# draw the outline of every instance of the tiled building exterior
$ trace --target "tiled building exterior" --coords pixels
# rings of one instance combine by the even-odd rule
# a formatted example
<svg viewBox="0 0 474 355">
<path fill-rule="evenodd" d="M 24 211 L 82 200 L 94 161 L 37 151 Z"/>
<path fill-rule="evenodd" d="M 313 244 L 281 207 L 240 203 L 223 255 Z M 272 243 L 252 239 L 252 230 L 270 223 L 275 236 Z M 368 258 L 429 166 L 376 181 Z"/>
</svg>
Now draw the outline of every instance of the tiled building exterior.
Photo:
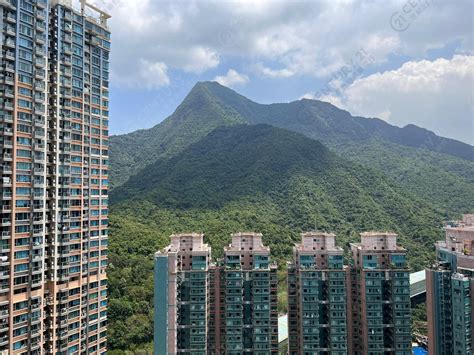
<svg viewBox="0 0 474 355">
<path fill-rule="evenodd" d="M 110 45 L 110 35 L 106 25 L 107 15 L 99 11 L 100 19 L 93 19 L 84 12 L 96 11 L 83 1 L 81 9 L 73 10 L 69 1 L 24 0 L 0 0 L 0 10 L 2 59 L 0 85 L 1 163 L 2 217 L 0 247 L 0 352 L 16 354 L 55 353 L 103 353 L 106 349 L 107 283 L 105 271 L 107 263 L 107 238 L 108 92 L 108 65 Z"/>
<path fill-rule="evenodd" d="M 406 250 L 396 245 L 397 235 L 392 233 L 368 232 L 361 234 L 361 243 L 351 243 L 352 260 L 347 282 L 348 290 L 348 348 L 350 354 L 359 355 L 408 355 L 412 353 L 411 346 L 410 311 L 410 295 L 409 272 L 406 261 Z"/>
<path fill-rule="evenodd" d="M 450 222 L 445 228 L 446 240 L 435 243 L 437 262 L 430 268 L 426 269 L 427 287 L 428 345 L 430 354 L 437 355 L 460 354 L 464 355 L 472 354 L 474 335 L 473 297 L 474 293 L 474 215 L 464 215 L 462 221 Z"/>
<path fill-rule="evenodd" d="M 276 265 L 272 264 L 270 258 L 270 250 L 262 245 L 261 234 L 253 233 L 238 233 L 232 235 L 232 242 L 224 251 L 224 259 L 217 265 L 210 264 L 210 249 L 202 240 L 202 234 L 183 234 L 171 236 L 171 245 L 155 255 L 155 354 L 224 354 L 267 355 L 278 354 L 277 273 Z"/>
<path fill-rule="evenodd" d="M 302 233 L 302 243 L 295 245 L 293 263 L 288 266 L 288 316 L 289 338 L 289 355 L 327 354 L 340 355 L 347 354 L 346 280 L 347 268 L 343 264 L 343 249 L 335 246 L 335 234 L 312 232 Z"/>
<path fill-rule="evenodd" d="M 278 354 L 278 322 L 277 299 L 278 286 L 277 273 L 277 266 L 271 262 L 270 249 L 262 244 L 262 235 L 258 233 L 237 233 L 232 235 L 232 243 L 225 248 L 222 274 L 220 287 L 223 291 L 224 298 L 221 302 L 221 319 L 225 320 L 224 327 L 220 327 L 224 333 L 221 337 L 224 341 L 223 354 L 263 355 Z"/>
<path fill-rule="evenodd" d="M 202 234 L 193 233 L 172 235 L 170 245 L 162 251 L 155 254 L 155 299 L 155 329 L 154 338 L 155 354 L 186 354 L 207 355 L 209 320 L 209 301 L 210 289 L 209 272 L 211 253 L 211 248 L 204 244 Z"/>
</svg>

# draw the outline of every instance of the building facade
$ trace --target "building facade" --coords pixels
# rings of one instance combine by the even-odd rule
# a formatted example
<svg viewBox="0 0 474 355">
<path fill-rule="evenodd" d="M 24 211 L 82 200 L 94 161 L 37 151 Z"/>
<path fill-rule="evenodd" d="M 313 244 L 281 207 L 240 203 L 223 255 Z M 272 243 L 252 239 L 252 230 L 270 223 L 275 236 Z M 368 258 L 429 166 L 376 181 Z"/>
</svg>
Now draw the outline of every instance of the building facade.
<svg viewBox="0 0 474 355">
<path fill-rule="evenodd" d="M 445 228 L 445 241 L 440 241 L 435 244 L 437 262 L 430 268 L 426 269 L 427 285 L 428 346 L 430 354 L 437 355 L 460 354 L 472 354 L 474 334 L 473 299 L 474 291 L 474 215 L 464 215 L 462 221 L 456 221 L 448 223 Z"/>
<path fill-rule="evenodd" d="M 223 333 L 217 336 L 224 340 L 221 349 L 222 354 L 235 355 L 239 354 L 248 355 L 263 355 L 278 354 L 278 330 L 277 289 L 278 285 L 277 266 L 271 262 L 270 249 L 262 244 L 262 235 L 258 233 L 237 233 L 232 235 L 232 243 L 224 249 L 224 257 L 221 274 L 220 294 L 225 296 L 221 303 L 221 319 L 224 319 L 224 327 L 219 327 Z"/>
<path fill-rule="evenodd" d="M 2 209 L 0 251 L 0 353 L 22 354 L 51 353 L 106 353 L 107 282 L 106 278 L 108 225 L 107 213 L 108 119 L 108 75 L 110 36 L 106 23 L 108 15 L 82 1 L 80 9 L 73 9 L 70 1 L 24 0 L 0 0 L 0 10 L 2 59 L 0 80 L 1 168 Z"/>
<path fill-rule="evenodd" d="M 348 346 L 350 354 L 361 355 L 408 355 L 412 353 L 411 346 L 410 311 L 410 295 L 409 272 L 406 261 L 406 250 L 397 245 L 397 235 L 392 233 L 367 232 L 361 234 L 361 243 L 351 243 L 352 259 L 347 281 L 348 291 Z"/>
<path fill-rule="evenodd" d="M 192 233 L 172 235 L 170 245 L 162 251 L 155 254 L 154 289 L 155 316 L 154 349 L 155 354 L 184 354 L 207 355 L 210 308 L 210 287 L 209 272 L 211 253 L 211 248 L 203 242 L 203 234 Z"/>
<path fill-rule="evenodd" d="M 210 262 L 211 250 L 203 241 L 203 234 L 183 234 L 171 236 L 171 244 L 162 251 L 155 254 L 155 325 L 154 332 L 155 354 L 222 354 L 269 355 L 278 354 L 277 272 L 276 265 L 271 263 L 269 248 L 262 245 L 261 234 L 253 233 L 238 233 L 232 235 L 232 242 L 224 251 L 224 258 L 215 265 Z"/>
<path fill-rule="evenodd" d="M 343 249 L 335 246 L 335 235 L 329 233 L 310 232 L 302 234 L 302 241 L 294 247 L 293 261 L 288 268 L 288 315 L 289 355 L 331 354 L 336 355 L 347 354 L 346 275 L 348 270 L 343 263 Z"/>
</svg>

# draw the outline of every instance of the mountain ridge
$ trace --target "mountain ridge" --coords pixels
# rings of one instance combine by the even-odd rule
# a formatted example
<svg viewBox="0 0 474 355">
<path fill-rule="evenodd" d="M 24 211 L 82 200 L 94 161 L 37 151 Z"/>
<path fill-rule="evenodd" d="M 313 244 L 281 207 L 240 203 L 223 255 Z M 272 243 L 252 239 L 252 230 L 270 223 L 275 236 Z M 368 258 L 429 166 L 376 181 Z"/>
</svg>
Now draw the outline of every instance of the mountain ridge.
<svg viewBox="0 0 474 355">
<path fill-rule="evenodd" d="M 321 142 L 339 155 L 349 158 L 369 167 L 379 169 L 406 189 L 437 204 L 441 208 L 455 213 L 468 212 L 473 206 L 468 202 L 474 200 L 474 162 L 430 149 L 416 142 L 420 133 L 432 147 L 438 138 L 443 142 L 442 146 L 452 142 L 447 138 L 439 138 L 431 132 L 413 125 L 408 125 L 403 128 L 392 126 L 381 120 L 355 116 L 326 102 L 304 99 L 287 103 L 259 104 L 215 82 L 202 82 L 196 84 L 183 101 L 172 114 L 162 122 L 150 129 L 137 131 L 124 135 L 112 136 L 110 140 L 110 177 L 112 189 L 121 185 L 138 171 L 161 159 L 169 159 L 204 137 L 217 127 L 241 124 L 253 124 L 264 123 L 298 132 Z M 474 147 L 458 142 L 463 147 L 467 146 L 471 151 Z M 408 145 L 400 144 L 400 140 L 406 139 Z M 393 130 L 397 132 L 387 139 Z"/>
</svg>

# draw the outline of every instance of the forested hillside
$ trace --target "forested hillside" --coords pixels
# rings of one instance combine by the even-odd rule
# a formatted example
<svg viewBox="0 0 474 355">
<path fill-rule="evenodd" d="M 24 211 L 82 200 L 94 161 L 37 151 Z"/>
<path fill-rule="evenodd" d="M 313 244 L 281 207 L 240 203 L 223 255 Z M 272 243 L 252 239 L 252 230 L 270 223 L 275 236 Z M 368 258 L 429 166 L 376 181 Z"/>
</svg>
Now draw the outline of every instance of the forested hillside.
<svg viewBox="0 0 474 355">
<path fill-rule="evenodd" d="M 450 213 L 460 213 L 469 211 L 474 202 L 474 147 L 454 140 L 437 136 L 431 132 L 413 125 L 400 128 L 388 124 L 382 120 L 351 116 L 348 112 L 327 103 L 315 100 L 301 100 L 289 103 L 264 105 L 256 103 L 214 82 L 203 82 L 196 85 L 173 114 L 161 123 L 150 129 L 119 136 L 114 136 L 110 138 L 111 183 L 114 188 L 126 182 L 129 177 L 150 164 L 162 159 L 168 159 L 202 138 L 217 127 L 246 123 L 249 124 L 264 123 L 298 132 L 321 142 L 335 152 L 349 159 L 354 160 L 372 169 L 378 169 L 398 183 L 402 187 Z"/>
<path fill-rule="evenodd" d="M 300 232 L 315 229 L 336 232 L 338 244 L 345 246 L 348 242 L 358 240 L 358 233 L 367 230 L 390 230 L 400 234 L 400 243 L 408 249 L 411 267 L 420 269 L 429 263 L 432 257 L 432 243 L 441 237 L 442 213 L 424 201 L 405 191 L 379 172 L 341 158 L 318 142 L 296 133 L 266 125 L 238 125 L 219 128 L 172 158 L 158 161 L 132 177 L 127 183 L 112 192 L 110 261 L 109 274 L 111 282 L 111 314 L 110 337 L 111 346 L 119 348 L 151 340 L 152 274 L 152 254 L 167 244 L 169 235 L 175 232 L 194 231 L 204 232 L 215 257 L 221 255 L 223 246 L 229 243 L 231 232 L 246 230 L 258 231 L 264 233 L 264 239 L 283 268 L 290 255 L 293 243 L 298 240 Z"/>
</svg>

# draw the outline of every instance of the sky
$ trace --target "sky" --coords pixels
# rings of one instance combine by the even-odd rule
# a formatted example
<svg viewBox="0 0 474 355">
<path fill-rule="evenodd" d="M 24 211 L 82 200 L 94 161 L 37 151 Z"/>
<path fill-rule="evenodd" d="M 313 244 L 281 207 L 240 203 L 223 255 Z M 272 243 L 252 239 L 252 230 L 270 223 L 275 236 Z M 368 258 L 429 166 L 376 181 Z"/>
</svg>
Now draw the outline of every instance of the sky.
<svg viewBox="0 0 474 355">
<path fill-rule="evenodd" d="M 356 115 L 381 118 L 391 124 L 402 127 L 410 123 L 429 129 L 440 135 L 460 140 L 474 145 L 474 0 L 341 1 L 212 1 L 94 0 L 95 4 L 112 14 L 109 23 L 112 35 L 111 74 L 111 134 L 120 134 L 154 126 L 172 113 L 197 81 L 215 80 L 260 103 L 287 102 L 307 98 L 327 101 Z"/>
</svg>

